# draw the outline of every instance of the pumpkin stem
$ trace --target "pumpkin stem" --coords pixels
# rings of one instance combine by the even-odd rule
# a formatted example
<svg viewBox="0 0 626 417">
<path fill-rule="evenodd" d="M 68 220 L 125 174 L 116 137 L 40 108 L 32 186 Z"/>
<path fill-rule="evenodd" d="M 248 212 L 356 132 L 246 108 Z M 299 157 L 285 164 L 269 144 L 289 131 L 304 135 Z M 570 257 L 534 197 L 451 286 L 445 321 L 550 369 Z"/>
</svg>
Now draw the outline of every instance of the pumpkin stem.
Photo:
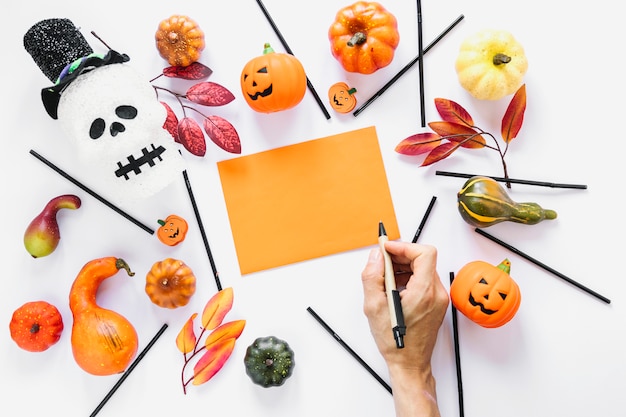
<svg viewBox="0 0 626 417">
<path fill-rule="evenodd" d="M 265 43 L 264 45 L 264 49 L 263 53 L 264 55 L 269 53 L 273 53 L 275 52 L 272 47 L 271 47 L 269 43 Z"/>
<path fill-rule="evenodd" d="M 272 366 L 274 362 L 275 361 L 271 358 L 267 358 L 265 361 L 265 365 L 268 367 Z"/>
<path fill-rule="evenodd" d="M 123 268 L 123 270 L 124 268 L 129 276 L 134 276 L 135 274 L 130 268 L 128 264 L 122 259 L 118 259 L 120 258 L 116 259 L 116 267 L 118 270 Z"/>
<path fill-rule="evenodd" d="M 493 64 L 497 66 L 503 64 L 509 63 L 511 61 L 511 57 L 502 53 L 499 53 L 493 56 Z"/>
<path fill-rule="evenodd" d="M 356 46 L 354 45 L 359 45 L 365 42 L 367 38 L 364 32 L 356 32 L 347 43 L 347 46 L 352 47 Z"/>
<path fill-rule="evenodd" d="M 40 325 L 37 323 L 33 323 L 33 324 L 30 329 L 30 333 L 33 334 L 37 333 L 40 329 Z"/>
<path fill-rule="evenodd" d="M 351 88 L 347 91 L 349 95 L 352 95 L 357 92 L 357 89 L 353 87 L 354 88 Z"/>
</svg>

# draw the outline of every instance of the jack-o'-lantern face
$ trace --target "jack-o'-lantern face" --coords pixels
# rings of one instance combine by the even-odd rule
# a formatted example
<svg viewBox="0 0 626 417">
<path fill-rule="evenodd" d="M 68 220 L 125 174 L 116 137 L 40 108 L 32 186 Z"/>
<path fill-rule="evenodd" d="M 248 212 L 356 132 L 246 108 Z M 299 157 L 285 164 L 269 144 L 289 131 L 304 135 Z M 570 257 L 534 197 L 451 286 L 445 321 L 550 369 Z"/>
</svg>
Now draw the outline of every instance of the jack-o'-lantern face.
<svg viewBox="0 0 626 417">
<path fill-rule="evenodd" d="M 173 214 L 168 216 L 165 220 L 157 220 L 160 226 L 157 232 L 158 239 L 165 244 L 170 246 L 174 246 L 182 242 L 185 238 L 188 228 L 188 223 L 181 217 Z"/>
<path fill-rule="evenodd" d="M 295 106 L 302 100 L 306 91 L 306 75 L 300 61 L 292 55 L 274 52 L 270 46 L 266 43 L 264 54 L 254 58 L 245 65 L 241 73 L 240 84 L 244 98 L 252 109 L 259 112 L 267 113 L 286 110 Z"/>
<path fill-rule="evenodd" d="M 356 105 L 357 101 L 355 96 L 356 88 L 350 88 L 345 82 L 339 82 L 332 85 L 329 89 L 328 96 L 331 107 L 336 111 L 340 113 L 346 113 L 352 111 Z"/>
<path fill-rule="evenodd" d="M 453 281 L 450 288 L 451 299 L 454 306 L 464 315 L 481 326 L 490 328 L 502 326 L 513 318 L 519 307 L 521 300 L 519 287 L 509 274 L 510 270 L 510 261 L 506 259 L 497 266 L 481 261 L 470 262 L 460 269 Z"/>
</svg>

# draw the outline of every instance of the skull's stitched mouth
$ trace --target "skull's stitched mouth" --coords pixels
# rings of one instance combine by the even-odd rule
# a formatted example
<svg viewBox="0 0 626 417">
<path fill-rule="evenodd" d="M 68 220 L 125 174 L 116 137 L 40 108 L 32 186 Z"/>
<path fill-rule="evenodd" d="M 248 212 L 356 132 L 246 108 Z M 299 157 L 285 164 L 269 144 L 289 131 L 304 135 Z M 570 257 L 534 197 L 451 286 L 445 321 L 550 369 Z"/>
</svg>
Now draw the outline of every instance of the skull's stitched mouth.
<svg viewBox="0 0 626 417">
<path fill-rule="evenodd" d="M 153 167 L 156 163 L 156 160 L 162 161 L 161 154 L 166 151 L 162 145 L 155 148 L 154 144 L 151 144 L 152 150 L 150 151 L 145 147 L 141 149 L 142 156 L 136 159 L 133 155 L 127 157 L 128 164 L 124 165 L 118 161 L 117 165 L 119 167 L 115 172 L 116 177 L 124 177 L 125 181 L 129 179 L 129 173 L 133 171 L 135 175 L 139 175 L 142 172 L 141 167 L 147 163 L 149 167 Z"/>
<path fill-rule="evenodd" d="M 471 305 L 479 307 L 483 313 L 487 315 L 491 315 L 497 312 L 497 310 L 493 310 L 485 308 L 485 306 L 481 303 L 477 302 L 474 298 L 472 294 L 470 294 L 469 297 L 469 301 Z"/>
</svg>

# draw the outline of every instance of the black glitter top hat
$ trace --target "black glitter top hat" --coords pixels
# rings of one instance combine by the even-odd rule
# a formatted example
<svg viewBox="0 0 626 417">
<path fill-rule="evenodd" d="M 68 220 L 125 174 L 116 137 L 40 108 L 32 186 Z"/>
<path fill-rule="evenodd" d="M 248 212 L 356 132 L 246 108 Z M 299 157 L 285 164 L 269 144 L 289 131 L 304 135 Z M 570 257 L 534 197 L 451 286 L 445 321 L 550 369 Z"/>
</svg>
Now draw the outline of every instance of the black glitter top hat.
<svg viewBox="0 0 626 417">
<path fill-rule="evenodd" d="M 58 119 L 57 110 L 62 91 L 78 76 L 93 69 L 105 65 L 126 62 L 130 58 L 111 49 L 105 55 L 95 54 L 80 32 L 69 19 L 61 18 L 54 18 L 40 21 L 31 27 L 26 33 L 23 40 L 24 46 L 40 69 L 55 85 L 42 89 L 42 100 L 47 113 L 54 119 Z"/>
</svg>

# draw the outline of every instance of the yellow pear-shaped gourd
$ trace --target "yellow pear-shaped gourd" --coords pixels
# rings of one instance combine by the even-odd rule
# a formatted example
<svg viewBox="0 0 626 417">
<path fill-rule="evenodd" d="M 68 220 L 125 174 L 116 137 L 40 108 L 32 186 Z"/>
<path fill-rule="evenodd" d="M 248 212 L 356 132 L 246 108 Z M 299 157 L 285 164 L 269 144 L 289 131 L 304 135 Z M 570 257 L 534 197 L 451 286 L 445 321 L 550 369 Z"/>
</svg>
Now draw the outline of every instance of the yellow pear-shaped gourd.
<svg viewBox="0 0 626 417">
<path fill-rule="evenodd" d="M 466 38 L 462 43 L 456 60 L 455 67 L 460 84 L 475 98 L 483 100 L 497 100 L 513 93 L 522 85 L 524 76 L 528 67 L 528 62 L 523 47 L 508 31 L 489 29 L 485 29 Z"/>
</svg>

